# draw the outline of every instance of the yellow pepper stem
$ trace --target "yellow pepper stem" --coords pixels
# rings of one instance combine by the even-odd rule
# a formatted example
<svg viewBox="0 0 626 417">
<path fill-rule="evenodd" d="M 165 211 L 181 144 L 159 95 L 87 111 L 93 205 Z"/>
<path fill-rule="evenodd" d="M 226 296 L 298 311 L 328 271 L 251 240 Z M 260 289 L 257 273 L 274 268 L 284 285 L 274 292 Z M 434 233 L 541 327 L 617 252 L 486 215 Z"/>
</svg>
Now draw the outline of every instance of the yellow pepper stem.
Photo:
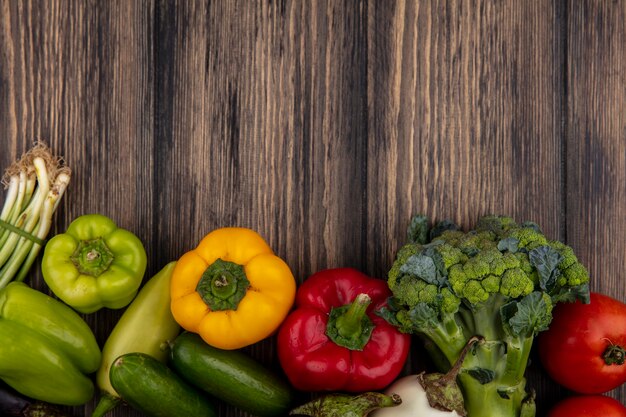
<svg viewBox="0 0 626 417">
<path fill-rule="evenodd" d="M 196 290 L 203 300 L 211 310 L 215 311 L 228 310 L 236 310 L 239 303 L 245 295 L 250 284 L 246 276 L 243 266 L 232 262 L 218 259 L 206 269 L 197 285 Z"/>
</svg>

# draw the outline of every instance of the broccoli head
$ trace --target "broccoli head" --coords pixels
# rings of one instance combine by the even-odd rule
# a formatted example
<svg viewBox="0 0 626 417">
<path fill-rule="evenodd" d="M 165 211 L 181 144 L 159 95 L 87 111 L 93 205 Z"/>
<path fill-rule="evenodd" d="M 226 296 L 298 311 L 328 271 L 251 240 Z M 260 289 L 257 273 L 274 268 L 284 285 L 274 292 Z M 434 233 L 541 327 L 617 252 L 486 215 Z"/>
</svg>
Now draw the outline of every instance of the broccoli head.
<svg viewBox="0 0 626 417">
<path fill-rule="evenodd" d="M 448 365 L 454 363 L 469 339 L 475 335 L 485 340 L 464 361 L 464 371 L 459 377 L 466 395 L 466 407 L 469 416 L 518 417 L 526 395 L 524 374 L 533 340 L 536 334 L 548 328 L 552 318 L 553 305 L 559 302 L 581 300 L 588 303 L 589 291 L 589 275 L 570 247 L 558 241 L 548 240 L 536 223 L 528 222 L 518 224 L 510 217 L 491 215 L 480 219 L 475 229 L 466 232 L 449 221 L 433 225 L 431 230 L 427 230 L 428 220 L 424 215 L 413 221 L 409 236 L 420 236 L 400 249 L 388 275 L 388 284 L 393 294 L 388 308 L 379 313 L 402 331 L 415 333 L 424 338 L 426 349 L 434 355 L 445 357 Z"/>
</svg>

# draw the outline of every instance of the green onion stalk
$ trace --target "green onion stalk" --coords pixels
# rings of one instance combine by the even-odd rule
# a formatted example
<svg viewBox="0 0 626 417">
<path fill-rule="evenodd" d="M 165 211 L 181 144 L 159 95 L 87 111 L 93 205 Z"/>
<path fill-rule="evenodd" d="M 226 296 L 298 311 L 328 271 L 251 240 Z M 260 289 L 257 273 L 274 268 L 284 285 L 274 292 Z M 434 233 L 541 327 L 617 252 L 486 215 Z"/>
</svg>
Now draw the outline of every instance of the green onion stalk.
<svg viewBox="0 0 626 417">
<path fill-rule="evenodd" d="M 71 171 L 65 164 L 62 158 L 53 155 L 47 146 L 41 143 L 37 143 L 17 161 L 7 168 L 2 179 L 2 183 L 7 191 L 3 207 L 0 213 L 0 290 L 12 281 L 24 281 L 42 246 L 51 226 L 53 215 L 70 181 Z"/>
</svg>

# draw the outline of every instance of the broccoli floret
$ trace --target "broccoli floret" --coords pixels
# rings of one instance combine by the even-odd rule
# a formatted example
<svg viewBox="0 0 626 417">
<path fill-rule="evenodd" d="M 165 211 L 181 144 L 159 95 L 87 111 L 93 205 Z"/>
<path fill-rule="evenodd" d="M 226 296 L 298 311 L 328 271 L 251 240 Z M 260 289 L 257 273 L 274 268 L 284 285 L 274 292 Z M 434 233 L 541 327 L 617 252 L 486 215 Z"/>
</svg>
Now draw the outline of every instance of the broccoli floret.
<svg viewBox="0 0 626 417">
<path fill-rule="evenodd" d="M 483 286 L 481 281 L 471 279 L 467 281 L 461 290 L 460 296 L 468 301 L 474 305 L 483 302 L 487 301 L 490 295 Z"/>
<path fill-rule="evenodd" d="M 578 260 L 574 253 L 573 249 L 559 241 L 550 241 L 549 245 L 559 253 L 562 257 L 562 259 L 558 266 L 560 270 L 565 270 L 574 264 L 578 263 Z"/>
<path fill-rule="evenodd" d="M 409 243 L 403 246 L 398 252 L 396 256 L 396 259 L 391 269 L 388 274 L 388 284 L 389 288 L 393 291 L 396 283 L 398 279 L 401 275 L 400 269 L 406 262 L 410 257 L 416 254 L 421 251 L 422 245 Z"/>
<path fill-rule="evenodd" d="M 500 292 L 504 295 L 511 298 L 516 298 L 530 294 L 535 289 L 535 285 L 532 279 L 520 268 L 514 268 L 508 270 L 503 274 Z"/>
<path fill-rule="evenodd" d="M 466 408 L 470 417 L 518 417 L 526 395 L 524 374 L 533 340 L 536 334 L 548 328 L 552 318 L 552 308 L 555 303 L 579 299 L 585 302 L 589 296 L 589 275 L 570 247 L 558 241 L 549 241 L 535 223 L 526 222 L 519 225 L 510 217 L 492 215 L 481 218 L 475 230 L 465 232 L 449 221 L 444 232 L 431 233 L 435 240 L 421 244 L 410 244 L 401 248 L 389 273 L 388 282 L 393 294 L 389 308 L 380 314 L 403 331 L 419 334 L 426 340 L 425 348 L 434 355 L 443 355 L 448 366 L 455 362 L 464 346 L 472 336 L 481 336 L 484 342 L 474 348 L 475 352 L 466 358 L 459 379 L 465 394 Z M 421 224 L 428 224 L 422 217 Z"/>
<path fill-rule="evenodd" d="M 405 275 L 396 281 L 395 290 L 395 297 L 399 303 L 410 305 L 414 305 L 420 302 L 431 304 L 435 303 L 439 291 L 436 285 L 430 284 L 414 276 Z"/>
<path fill-rule="evenodd" d="M 524 248 L 530 251 L 531 250 L 540 246 L 547 245 L 548 241 L 544 235 L 536 229 L 527 227 L 521 227 L 512 229 L 508 232 L 507 237 L 516 238 L 519 242 L 518 244 L 520 248 Z"/>
<path fill-rule="evenodd" d="M 481 285 L 485 291 L 489 294 L 496 293 L 500 291 L 500 287 L 502 282 L 502 275 L 489 274 L 481 280 Z"/>
<path fill-rule="evenodd" d="M 508 297 L 515 298 L 529 294 L 534 290 L 535 285 L 533 279 L 520 267 L 521 263 L 516 255 L 509 253 L 504 254 L 496 249 L 492 248 L 477 253 L 474 257 L 469 258 L 464 265 L 456 264 L 449 270 L 449 281 L 452 288 L 459 297 L 463 298 L 473 305 L 485 302 L 491 295 L 500 293 Z"/>
<path fill-rule="evenodd" d="M 459 309 L 461 302 L 460 298 L 455 294 L 448 288 L 442 288 L 439 297 L 441 314 L 446 315 L 451 315 L 457 312 Z"/>
<path fill-rule="evenodd" d="M 437 246 L 436 250 L 439 254 L 446 270 L 457 264 L 464 263 L 468 260 L 467 256 L 458 248 L 446 243 Z"/>
<path fill-rule="evenodd" d="M 558 241 L 551 241 L 549 245 L 561 255 L 562 259 L 558 266 L 560 272 L 560 276 L 558 280 L 558 285 L 561 287 L 575 287 L 587 283 L 589 275 L 587 270 L 577 259 L 572 248 Z"/>
<path fill-rule="evenodd" d="M 490 231 L 485 231 L 468 233 L 464 233 L 460 231 L 445 231 L 440 237 L 441 240 L 458 249 L 464 254 L 468 256 L 472 256 L 481 251 L 493 248 L 496 248 L 497 244 L 494 233 Z"/>
<path fill-rule="evenodd" d="M 576 263 L 561 271 L 562 275 L 558 282 L 559 286 L 564 287 L 573 287 L 581 285 L 588 283 L 589 279 L 589 275 L 587 270 L 581 263 Z"/>
</svg>

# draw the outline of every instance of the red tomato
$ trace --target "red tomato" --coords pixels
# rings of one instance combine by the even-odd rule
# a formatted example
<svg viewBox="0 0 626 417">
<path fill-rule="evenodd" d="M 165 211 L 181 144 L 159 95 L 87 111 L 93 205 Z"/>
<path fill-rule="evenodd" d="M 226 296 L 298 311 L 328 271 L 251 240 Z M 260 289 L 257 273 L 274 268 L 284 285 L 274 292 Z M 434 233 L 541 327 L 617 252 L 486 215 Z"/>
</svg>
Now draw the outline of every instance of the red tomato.
<svg viewBox="0 0 626 417">
<path fill-rule="evenodd" d="M 571 397 L 559 403 L 548 412 L 548 417 L 626 417 L 626 408 L 613 398 L 598 395 Z"/>
<path fill-rule="evenodd" d="M 626 304 L 602 294 L 591 293 L 591 304 L 573 303 L 561 303 L 556 306 L 553 313 L 554 317 L 549 329 L 541 334 L 538 339 L 540 359 L 546 371 L 556 382 L 573 391 L 585 394 L 598 394 L 610 391 L 626 382 L 626 364 L 624 360 L 624 349 L 626 345 Z"/>
</svg>

